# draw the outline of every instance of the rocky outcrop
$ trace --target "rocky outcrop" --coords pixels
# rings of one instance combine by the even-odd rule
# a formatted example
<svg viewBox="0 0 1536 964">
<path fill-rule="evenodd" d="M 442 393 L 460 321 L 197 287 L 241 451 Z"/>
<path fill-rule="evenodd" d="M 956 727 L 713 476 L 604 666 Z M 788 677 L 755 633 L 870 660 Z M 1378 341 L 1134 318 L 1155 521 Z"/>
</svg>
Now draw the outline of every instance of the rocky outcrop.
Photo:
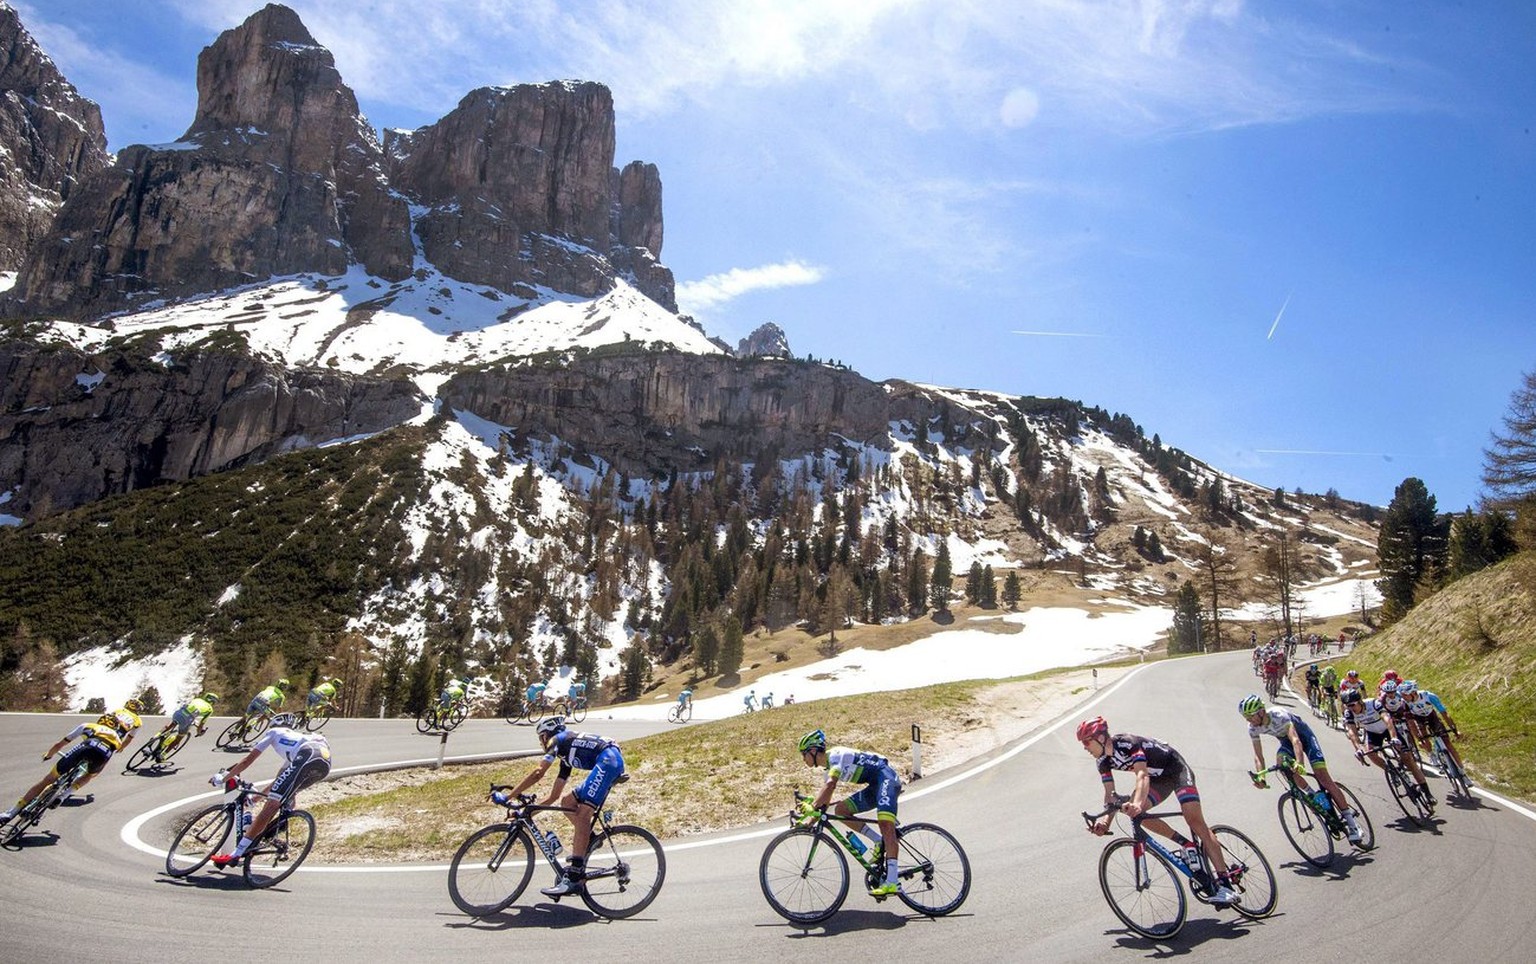
<svg viewBox="0 0 1536 964">
<path fill-rule="evenodd" d="M 15 341 L 0 345 L 0 493 L 11 492 L 5 513 L 34 519 L 115 494 L 214 472 L 296 448 L 382 430 L 419 413 L 423 401 L 411 383 L 321 371 L 283 369 L 235 353 L 190 353 L 167 366 L 133 353 L 119 352 L 95 355 Z"/>
<path fill-rule="evenodd" d="M 60 205 L 74 194 L 79 184 L 107 166 L 106 139 L 98 105 L 82 97 L 37 45 L 10 4 L 0 2 L 0 270 L 16 270 L 27 250 L 44 236 Z"/>
<path fill-rule="evenodd" d="M 793 357 L 786 334 L 777 324 L 769 322 L 760 326 L 738 343 L 735 353 L 738 357 L 748 358 L 753 357 L 767 357 L 788 358 Z"/>
<path fill-rule="evenodd" d="M 769 451 L 786 458 L 852 442 L 888 449 L 892 421 L 941 418 L 962 425 L 975 415 L 906 383 L 876 384 L 852 371 L 812 363 L 674 353 L 582 357 L 567 364 L 460 373 L 444 385 L 439 396 L 444 404 L 514 429 L 519 437 L 556 437 L 580 451 L 595 454 L 634 475 L 711 468 L 716 458 L 748 462 Z"/>
<path fill-rule="evenodd" d="M 149 297 L 176 297 L 299 272 L 341 273 L 355 260 L 375 274 L 395 281 L 409 275 L 413 261 L 408 207 L 386 184 L 382 151 L 327 50 L 319 46 L 292 9 L 271 4 L 216 40 L 198 58 L 198 115 L 177 144 L 125 149 L 110 170 L 88 182 L 64 203 L 52 228 L 21 268 L 13 311 L 84 318 L 130 307 Z"/>
<path fill-rule="evenodd" d="M 633 162 L 621 172 L 614 171 L 615 126 L 611 93 L 605 86 L 588 81 L 475 89 L 438 122 L 411 132 L 386 131 L 385 144 L 390 183 L 426 209 L 415 222 L 426 258 L 453 278 L 515 291 L 520 285 L 537 285 L 590 297 L 610 290 L 616 271 L 631 276 L 641 291 L 675 312 L 674 279 L 659 262 L 662 238 L 660 178 L 655 166 Z"/>
</svg>

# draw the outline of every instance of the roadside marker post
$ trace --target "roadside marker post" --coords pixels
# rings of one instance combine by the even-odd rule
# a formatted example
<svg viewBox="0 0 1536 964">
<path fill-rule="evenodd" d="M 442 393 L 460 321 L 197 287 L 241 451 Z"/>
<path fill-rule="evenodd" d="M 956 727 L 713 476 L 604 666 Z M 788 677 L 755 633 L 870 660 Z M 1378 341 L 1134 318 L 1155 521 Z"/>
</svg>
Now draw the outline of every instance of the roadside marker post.
<svg viewBox="0 0 1536 964">
<path fill-rule="evenodd" d="M 920 724 L 913 723 L 911 729 L 913 765 L 912 770 L 912 781 L 916 781 L 922 778 L 921 761 L 922 737 Z"/>
</svg>

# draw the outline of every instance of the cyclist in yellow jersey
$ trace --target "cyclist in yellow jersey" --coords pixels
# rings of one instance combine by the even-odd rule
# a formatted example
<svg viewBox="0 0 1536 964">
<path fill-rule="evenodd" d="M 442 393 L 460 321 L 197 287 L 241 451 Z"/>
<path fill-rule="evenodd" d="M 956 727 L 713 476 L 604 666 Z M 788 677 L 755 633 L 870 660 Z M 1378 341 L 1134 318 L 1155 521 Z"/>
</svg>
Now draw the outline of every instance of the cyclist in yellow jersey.
<svg viewBox="0 0 1536 964">
<path fill-rule="evenodd" d="M 335 703 L 342 680 L 338 678 L 332 678 L 327 680 L 323 680 L 310 691 L 307 697 L 306 707 L 307 711 L 312 712 L 323 706 L 335 707 Z"/>
<path fill-rule="evenodd" d="M 103 715 L 93 722 L 80 724 L 52 746 L 42 757 L 46 762 L 69 743 L 78 738 L 81 742 L 59 758 L 53 769 L 25 793 L 11 810 L 0 812 L 0 824 L 8 822 L 58 777 L 68 773 L 82 762 L 87 764 L 87 773 L 73 789 L 78 791 L 88 784 L 105 766 L 113 754 L 125 748 L 132 742 L 135 732 L 143 723 L 139 715 L 144 708 L 138 699 L 129 699 L 121 709 Z"/>
<path fill-rule="evenodd" d="M 174 728 L 180 733 L 187 733 L 195 724 L 198 737 L 204 734 L 207 722 L 219 697 L 217 693 L 208 692 L 199 697 L 195 697 L 174 711 L 170 719 L 156 737 L 162 736 Z"/>
<path fill-rule="evenodd" d="M 259 715 L 269 717 L 282 708 L 285 700 L 285 694 L 291 685 L 289 679 L 283 678 L 259 692 L 251 701 L 247 708 L 246 715 L 253 718 Z"/>
</svg>

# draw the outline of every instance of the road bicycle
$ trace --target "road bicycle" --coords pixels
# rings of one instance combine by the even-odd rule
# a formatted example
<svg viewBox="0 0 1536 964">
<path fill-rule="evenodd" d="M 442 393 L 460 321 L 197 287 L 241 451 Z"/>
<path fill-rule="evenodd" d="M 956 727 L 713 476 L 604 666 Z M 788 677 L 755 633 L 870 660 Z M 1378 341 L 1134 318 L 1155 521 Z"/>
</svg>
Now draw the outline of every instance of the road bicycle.
<svg viewBox="0 0 1536 964">
<path fill-rule="evenodd" d="M 692 700 L 690 699 L 683 702 L 675 703 L 669 710 L 667 716 L 668 721 L 672 723 L 685 723 L 691 720 L 693 707 Z"/>
<path fill-rule="evenodd" d="M 295 727 L 310 732 L 319 732 L 332 718 L 336 708 L 328 703 L 323 703 L 313 707 L 307 706 L 295 714 Z"/>
<path fill-rule="evenodd" d="M 1331 728 L 1338 729 L 1340 724 L 1339 708 L 1336 691 L 1330 690 L 1324 692 L 1322 700 L 1322 713 L 1325 723 Z"/>
<path fill-rule="evenodd" d="M 1169 939 L 1178 933 L 1187 919 L 1188 905 L 1179 877 L 1182 873 L 1194 898 L 1209 905 L 1215 883 L 1198 840 L 1194 842 L 1193 863 L 1185 848 L 1169 848 L 1142 826 L 1144 819 L 1180 817 L 1178 812 L 1143 813 L 1131 818 L 1131 835 L 1117 838 L 1106 845 L 1099 860 L 1098 876 L 1102 892 L 1115 915 L 1135 932 L 1151 939 Z M 1229 876 L 1228 885 L 1240 898 L 1228 907 L 1247 919 L 1261 919 L 1273 913 L 1277 903 L 1277 883 L 1267 860 L 1250 838 L 1230 826 L 1214 825 L 1209 828 L 1220 845 Z M 1129 798 L 1117 795 L 1105 809 L 1096 814 L 1081 813 L 1090 828 L 1102 817 L 1117 813 Z"/>
<path fill-rule="evenodd" d="M 1270 701 L 1277 699 L 1280 685 L 1280 679 L 1279 674 L 1272 674 L 1266 673 L 1264 679 L 1264 684 L 1266 693 Z"/>
<path fill-rule="evenodd" d="M 165 872 L 173 878 L 186 877 L 203 867 L 225 844 L 234 845 L 233 827 L 241 828 L 235 835 L 241 834 L 251 821 L 263 795 L 244 779 L 237 779 L 225 785 L 236 792 L 223 802 L 206 807 L 186 821 L 176 835 L 166 854 Z M 253 888 L 271 887 L 290 876 L 305 860 L 314 844 L 315 822 L 310 813 L 286 802 L 257 840 L 253 841 L 241 860 L 241 872 L 246 883 Z"/>
<path fill-rule="evenodd" d="M 468 707 L 463 700 L 455 700 L 445 707 L 438 701 L 432 701 L 416 715 L 416 727 L 419 732 L 426 733 L 435 731 L 450 732 L 458 726 L 468 717 Z"/>
<path fill-rule="evenodd" d="M 259 713 L 241 715 L 230 724 L 216 737 L 215 746 L 221 749 L 231 749 L 247 746 L 263 733 L 269 726 L 275 711 L 270 709 Z"/>
<path fill-rule="evenodd" d="M 1334 858 L 1337 842 L 1348 840 L 1348 826 L 1329 795 L 1319 787 L 1316 791 L 1302 790 L 1291 768 L 1277 764 L 1257 773 L 1250 772 L 1250 777 L 1260 788 L 1267 787 L 1266 774 L 1279 772 L 1286 786 L 1278 802 L 1278 814 L 1284 833 L 1297 852 L 1310 864 L 1319 868 L 1328 866 Z M 1373 850 L 1376 844 L 1373 826 L 1365 809 L 1354 792 L 1342 783 L 1336 783 L 1354 813 L 1361 840 L 1349 845 L 1361 851 Z"/>
<path fill-rule="evenodd" d="M 1401 753 L 1394 741 L 1383 745 L 1379 752 L 1385 765 L 1384 770 L 1389 789 L 1395 801 L 1406 817 L 1418 827 L 1429 826 L 1433 818 L 1433 804 L 1428 800 L 1426 792 L 1421 789 L 1404 763 Z"/>
<path fill-rule="evenodd" d="M 759 882 L 765 898 L 776 913 L 795 924 L 810 925 L 825 921 L 839 910 L 850 890 L 849 854 L 863 871 L 867 889 L 884 882 L 886 870 L 882 844 L 870 848 L 850 825 L 862 821 L 820 810 L 811 822 L 806 822 L 801 807 L 812 798 L 795 792 L 795 808 L 788 813 L 792 826 L 769 842 L 759 864 Z M 932 918 L 953 913 L 966 899 L 972 882 L 970 864 L 962 846 L 949 832 L 931 823 L 898 824 L 899 861 L 897 897 L 910 909 Z M 883 902 L 885 894 L 874 898 Z"/>
<path fill-rule="evenodd" d="M 507 809 L 505 819 L 477 830 L 466 839 L 453 856 L 448 875 L 448 891 L 455 905 L 469 916 L 483 917 L 503 911 L 522 895 L 534 875 L 537 854 L 542 854 L 557 881 L 564 874 L 558 857 L 563 845 L 555 833 L 538 827 L 536 813 L 568 810 L 564 807 L 535 805 L 533 795 L 522 794 L 514 800 L 505 796 L 513 787 L 492 785 L 490 801 Z M 664 852 L 657 838 L 642 827 L 612 823 L 612 812 L 607 809 L 596 812 L 583 878 L 575 892 L 595 915 L 612 919 L 629 918 L 646 908 L 657 897 L 665 878 L 666 864 Z"/>
<path fill-rule="evenodd" d="M 1469 799 L 1472 797 L 1471 788 L 1463 769 L 1457 765 L 1442 734 L 1434 733 L 1430 735 L 1431 755 L 1437 768 L 1450 784 L 1452 792 Z"/>
<path fill-rule="evenodd" d="M 525 699 L 513 713 L 505 718 L 508 723 L 514 724 L 525 723 L 535 725 L 546 717 L 566 714 L 558 713 L 555 704 L 545 697 L 541 695 L 538 699 L 530 701 Z M 583 701 L 581 717 L 585 718 L 585 701 Z"/>
<path fill-rule="evenodd" d="M 1415 762 L 1419 764 L 1421 768 L 1426 762 L 1417 742 L 1413 740 L 1406 720 L 1394 719 L 1394 731 L 1403 748 L 1413 755 Z"/>
<path fill-rule="evenodd" d="M 18 811 L 14 817 L 0 829 L 0 847 L 13 845 L 31 828 L 37 825 L 49 809 L 55 808 L 63 802 L 78 782 L 83 779 L 88 771 L 87 762 L 81 762 L 66 773 L 59 775 L 34 799 Z"/>
<path fill-rule="evenodd" d="M 134 772 L 142 768 L 154 769 L 165 764 L 191 740 L 192 736 L 190 729 L 184 731 L 177 728 L 172 728 L 163 731 L 152 737 L 130 757 L 125 766 L 125 772 Z"/>
</svg>

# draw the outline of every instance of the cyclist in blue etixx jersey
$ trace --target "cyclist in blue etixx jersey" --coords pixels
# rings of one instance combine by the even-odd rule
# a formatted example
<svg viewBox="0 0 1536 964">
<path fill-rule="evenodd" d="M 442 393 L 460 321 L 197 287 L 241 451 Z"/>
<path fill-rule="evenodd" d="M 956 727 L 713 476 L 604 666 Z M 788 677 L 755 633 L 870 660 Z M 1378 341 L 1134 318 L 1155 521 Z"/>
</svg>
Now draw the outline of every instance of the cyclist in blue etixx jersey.
<svg viewBox="0 0 1536 964">
<path fill-rule="evenodd" d="M 871 895 L 881 897 L 898 893 L 899 845 L 896 829 L 898 801 L 902 788 L 900 777 L 886 758 L 878 754 L 839 746 L 828 748 L 825 733 L 818 728 L 799 739 L 798 748 L 806 767 L 826 768 L 826 780 L 816 798 L 801 808 L 804 819 L 811 819 L 817 812 L 826 810 L 839 782 L 862 784 L 864 788 L 837 804 L 834 812 L 843 818 L 874 809 L 879 830 L 875 831 L 867 822 L 854 821 L 849 825 L 872 841 L 882 846 L 885 860 L 885 879 L 870 889 Z"/>
<path fill-rule="evenodd" d="M 568 697 L 573 704 L 580 704 L 585 702 L 586 696 L 586 684 L 580 680 L 577 679 L 572 681 L 568 689 Z"/>
<path fill-rule="evenodd" d="M 543 778 L 551 764 L 559 760 L 559 769 L 550 793 L 539 805 L 548 807 L 558 798 L 573 826 L 572 854 L 560 880 L 554 885 L 540 891 L 547 896 L 561 897 L 579 889 L 585 874 L 585 862 L 595 815 L 607 798 L 613 786 L 625 777 L 625 764 L 618 744 L 601 736 L 567 730 L 561 717 L 552 717 L 539 723 L 536 732 L 545 754 L 541 761 L 508 796 L 513 799 Z M 588 771 L 587 777 L 576 789 L 562 794 L 573 768 Z"/>
<path fill-rule="evenodd" d="M 1466 787 L 1471 790 L 1473 785 L 1466 768 L 1452 740 L 1453 725 L 1443 703 L 1437 695 L 1430 691 L 1419 689 L 1415 680 L 1406 680 L 1399 686 L 1398 691 L 1404 700 L 1406 711 L 1404 715 L 1412 732 L 1426 750 L 1430 748 L 1431 737 L 1440 736 L 1456 766 L 1461 770 Z"/>
<path fill-rule="evenodd" d="M 1306 722 L 1289 711 L 1278 707 L 1266 708 L 1258 694 L 1251 694 L 1240 701 L 1239 710 L 1249 723 L 1248 731 L 1254 751 L 1255 769 L 1261 771 L 1265 769 L 1261 737 L 1266 734 L 1279 740 L 1277 764 L 1292 770 L 1298 787 L 1304 792 L 1310 792 L 1300 761 L 1305 758 L 1310 763 L 1313 774 L 1344 820 L 1350 843 L 1360 843 L 1361 833 L 1356 822 L 1356 814 L 1330 775 L 1323 752 L 1315 734 Z"/>
<path fill-rule="evenodd" d="M 692 695 L 692 689 L 685 687 L 680 693 L 678 699 L 679 708 L 686 708 L 691 701 Z"/>
<path fill-rule="evenodd" d="M 62 755 L 51 771 L 28 790 L 10 810 L 0 812 L 0 825 L 7 823 L 60 776 L 67 774 L 82 762 L 87 764 L 87 774 L 72 788 L 71 797 L 99 774 L 113 755 L 129 745 L 142 722 L 138 714 L 143 712 L 142 702 L 129 698 L 121 709 L 103 715 L 94 721 L 78 725 L 46 751 L 41 759 L 48 760 L 77 737 L 81 742 Z"/>
<path fill-rule="evenodd" d="M 296 719 L 293 714 L 279 714 L 272 722 L 272 726 L 257 738 L 248 754 L 228 769 L 219 771 L 210 778 L 209 783 L 231 791 L 238 786 L 237 776 L 253 764 L 266 749 L 272 749 L 285 759 L 284 767 L 270 785 L 261 793 L 265 800 L 232 851 L 214 855 L 211 860 L 215 866 L 223 868 L 239 861 L 254 841 L 260 837 L 285 803 L 291 803 L 299 791 L 323 779 L 331 771 L 331 756 L 328 742 L 324 736 L 295 729 Z"/>
<path fill-rule="evenodd" d="M 1076 737 L 1085 750 L 1095 758 L 1104 790 L 1104 802 L 1107 809 L 1115 799 L 1114 769 L 1134 773 L 1135 783 L 1130 799 L 1120 805 L 1119 811 L 1132 818 L 1146 812 L 1171 793 L 1175 796 L 1190 831 L 1202 842 L 1204 854 L 1216 876 L 1210 899 L 1211 904 L 1226 906 L 1237 902 L 1240 898 L 1231 888 L 1222 849 L 1212 834 L 1204 817 L 1193 771 L 1174 748 L 1159 741 L 1131 734 L 1110 734 L 1107 722 L 1101 716 L 1079 723 Z M 1190 841 L 1160 818 L 1145 818 L 1142 825 L 1188 849 Z M 1088 830 L 1101 837 L 1108 832 L 1113 814 L 1105 813 Z"/>
<path fill-rule="evenodd" d="M 532 684 L 527 687 L 525 694 L 527 703 L 531 705 L 539 702 L 543 696 L 547 688 L 547 684 L 541 681 Z"/>
</svg>

